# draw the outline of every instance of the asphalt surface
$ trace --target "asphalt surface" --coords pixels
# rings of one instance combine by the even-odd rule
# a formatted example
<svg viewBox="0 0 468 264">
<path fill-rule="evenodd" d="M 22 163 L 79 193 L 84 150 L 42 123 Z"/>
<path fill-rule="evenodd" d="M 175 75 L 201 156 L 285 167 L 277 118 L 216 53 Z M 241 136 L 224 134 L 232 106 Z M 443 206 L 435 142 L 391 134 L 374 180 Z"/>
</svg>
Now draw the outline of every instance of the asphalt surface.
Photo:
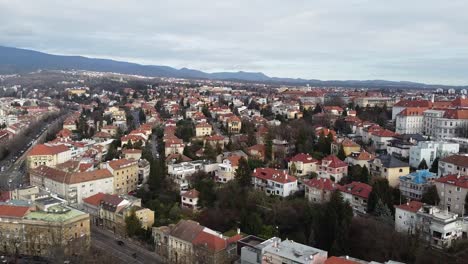
<svg viewBox="0 0 468 264">
<path fill-rule="evenodd" d="M 69 115 L 65 115 L 61 117 L 56 119 L 51 123 L 44 123 L 34 136 L 30 137 L 27 141 L 23 142 L 23 146 L 17 149 L 19 149 L 16 153 L 12 153 L 0 163 L 0 168 L 3 167 L 3 171 L 0 172 L 0 190 L 7 190 L 14 189 L 18 187 L 28 181 L 25 176 L 26 176 L 26 160 L 27 154 L 33 146 L 44 141 L 47 135 L 48 129 L 46 128 L 54 126 L 57 123 L 61 122 Z"/>
<path fill-rule="evenodd" d="M 93 226 L 91 230 L 91 243 L 92 247 L 110 254 L 121 261 L 120 263 L 153 263 L 155 264 L 160 263 L 164 263 L 163 259 L 154 252 L 150 251 L 143 247 L 127 239 L 115 236 L 111 231 L 105 230 L 99 227 L 95 227 Z M 120 240 L 124 242 L 124 245 L 120 245 L 116 242 Z"/>
</svg>

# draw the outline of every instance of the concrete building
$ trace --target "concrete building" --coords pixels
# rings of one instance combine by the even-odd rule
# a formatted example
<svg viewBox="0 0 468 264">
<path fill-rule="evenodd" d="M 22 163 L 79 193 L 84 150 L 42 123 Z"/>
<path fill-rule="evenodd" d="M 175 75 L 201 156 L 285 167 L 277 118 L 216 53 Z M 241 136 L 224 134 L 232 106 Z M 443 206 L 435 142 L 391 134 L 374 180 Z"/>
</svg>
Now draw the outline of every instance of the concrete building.
<svg viewBox="0 0 468 264">
<path fill-rule="evenodd" d="M 412 107 L 408 107 L 399 113 L 396 116 L 395 126 L 396 128 L 395 132 L 399 134 L 422 134 L 424 131 L 424 116 L 423 112 L 428 109 L 426 108 Z"/>
<path fill-rule="evenodd" d="M 93 195 L 99 192 L 114 193 L 114 178 L 110 171 L 106 169 L 102 169 L 86 172 L 72 172 L 72 173 L 45 166 L 41 166 L 34 169 L 30 170 L 30 184 L 33 186 L 38 186 L 51 192 L 66 200 L 71 204 L 81 204 L 83 198 Z"/>
<path fill-rule="evenodd" d="M 331 143 L 331 154 L 335 155 L 339 155 L 338 154 L 341 148 L 343 148 L 345 155 L 346 156 L 347 156 L 354 152 L 359 152 L 361 149 L 360 145 L 349 139 L 345 138 L 346 139 L 339 140 L 339 139 L 336 141 Z"/>
<path fill-rule="evenodd" d="M 366 166 L 367 167 L 369 168 L 369 162 L 373 160 L 375 157 L 374 155 L 369 153 L 364 150 L 360 151 L 362 152 L 354 152 L 349 155 L 345 160 L 346 163 L 351 166 L 352 165 L 358 165 L 362 167 Z"/>
<path fill-rule="evenodd" d="M 352 183 L 341 186 L 338 187 L 343 196 L 344 200 L 349 202 L 355 214 L 367 214 L 367 205 L 369 196 L 372 190 L 372 186 L 364 183 L 358 182 L 352 182 Z"/>
<path fill-rule="evenodd" d="M 254 187 L 255 188 L 265 192 L 266 194 L 271 195 L 275 195 L 283 197 L 286 197 L 298 191 L 298 182 L 295 177 L 290 175 L 285 171 L 278 170 L 270 168 L 258 168 L 254 170 L 252 175 L 252 179 Z"/>
<path fill-rule="evenodd" d="M 67 256 L 84 253 L 90 248 L 91 237 L 90 230 L 90 220 L 89 215 L 61 204 L 62 202 L 53 198 L 49 197 L 47 198 L 39 199 L 29 206 L 10 205 L 6 204 L 0 204 L 0 247 L 5 254 L 14 254 L 54 258 L 59 254 L 63 254 Z"/>
<path fill-rule="evenodd" d="M 139 219 L 142 228 L 146 229 L 150 229 L 154 223 L 155 212 L 147 208 L 143 208 L 141 205 L 141 199 L 127 195 L 115 195 L 102 193 L 98 193 L 83 200 L 83 207 L 85 211 L 89 213 L 92 219 L 92 223 L 97 226 L 102 226 L 112 231 L 121 235 L 126 235 L 126 224 L 125 220 L 130 214 L 134 212 L 136 217 Z"/>
<path fill-rule="evenodd" d="M 226 158 L 219 164 L 218 169 L 215 173 L 215 178 L 217 182 L 225 183 L 230 181 L 234 179 L 235 175 L 236 172 L 239 165 L 239 160 L 243 157 L 235 155 L 233 155 Z"/>
<path fill-rule="evenodd" d="M 438 173 L 438 177 L 445 176 L 451 174 L 453 174 L 468 175 L 468 155 L 459 154 L 455 154 L 443 158 L 439 160 Z"/>
<path fill-rule="evenodd" d="M 114 178 L 114 192 L 112 193 L 119 194 L 127 194 L 132 191 L 136 190 L 138 182 L 138 161 L 134 160 L 122 159 L 117 159 L 119 160 L 114 160 L 106 162 L 101 164 L 103 168 L 109 170 L 112 174 Z"/>
<path fill-rule="evenodd" d="M 435 180 L 435 183 L 440 200 L 439 206 L 449 212 L 453 212 L 462 216 L 466 214 L 465 209 L 465 198 L 468 193 L 468 176 L 459 174 L 452 174 L 441 177 Z"/>
<path fill-rule="evenodd" d="M 236 243 L 241 237 L 240 233 L 231 237 L 227 237 L 218 232 L 200 225 L 199 223 L 191 220 L 180 220 L 176 225 L 156 227 L 153 227 L 153 235 L 156 253 L 165 259 L 165 263 L 191 264 L 194 263 L 219 264 L 226 264 L 231 263 L 237 257 L 236 250 Z"/>
<path fill-rule="evenodd" d="M 288 263 L 307 264 L 324 264 L 328 256 L 327 252 L 322 250 L 301 244 L 287 239 L 282 241 L 279 237 L 273 237 L 267 240 L 264 240 L 253 236 L 249 236 L 238 241 L 238 247 L 240 247 L 241 253 L 240 264 L 261 264 L 265 263 L 278 264 Z"/>
<path fill-rule="evenodd" d="M 37 144 L 39 145 L 35 145 L 27 155 L 27 165 L 29 169 L 35 168 L 39 166 L 43 165 L 51 167 L 55 167 L 58 164 L 66 162 L 72 158 L 71 151 L 67 146 L 63 145 L 58 145 L 50 146 L 42 144 Z"/>
<path fill-rule="evenodd" d="M 411 201 L 405 204 L 395 206 L 395 230 L 398 232 L 411 234 L 415 234 L 418 228 L 418 217 L 417 213 L 421 208 L 424 204 L 418 201 Z"/>
<path fill-rule="evenodd" d="M 399 189 L 402 195 L 411 200 L 421 200 L 423 195 L 427 191 L 429 187 L 433 185 L 435 180 L 437 176 L 435 173 L 432 173 L 427 170 L 419 170 L 404 176 L 400 176 Z"/>
<path fill-rule="evenodd" d="M 434 160 L 437 158 L 441 159 L 449 155 L 454 154 L 459 152 L 459 144 L 455 143 L 444 142 L 438 141 L 423 141 L 418 143 L 416 146 L 412 146 L 410 149 L 409 158 L 409 165 L 413 168 L 417 168 L 423 159 L 425 160 L 429 168 L 430 168 Z"/>
<path fill-rule="evenodd" d="M 397 187 L 399 183 L 399 177 L 409 174 L 409 165 L 406 163 L 399 160 L 392 156 L 388 155 L 381 155 L 372 160 L 369 164 L 369 168 L 371 175 L 375 177 L 379 177 L 387 179 L 391 187 Z"/>
<path fill-rule="evenodd" d="M 166 157 L 167 157 L 173 154 L 183 154 L 183 150 L 184 150 L 185 146 L 184 142 L 181 139 L 174 137 L 164 141 L 165 153 Z"/>
<path fill-rule="evenodd" d="M 203 122 L 196 125 L 195 126 L 195 136 L 198 137 L 210 136 L 212 132 L 212 126 L 209 124 L 205 122 Z"/>
</svg>

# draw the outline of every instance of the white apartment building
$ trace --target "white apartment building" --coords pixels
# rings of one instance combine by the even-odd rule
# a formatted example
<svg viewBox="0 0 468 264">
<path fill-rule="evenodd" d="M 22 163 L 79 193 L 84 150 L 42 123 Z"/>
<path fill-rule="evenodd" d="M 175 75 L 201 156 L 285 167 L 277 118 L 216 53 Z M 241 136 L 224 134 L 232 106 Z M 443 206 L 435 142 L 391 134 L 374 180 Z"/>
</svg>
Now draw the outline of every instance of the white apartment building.
<svg viewBox="0 0 468 264">
<path fill-rule="evenodd" d="M 174 164 L 168 164 L 168 174 L 171 179 L 179 186 L 181 191 L 187 191 L 189 187 L 189 181 L 188 177 L 194 174 L 199 171 L 203 171 L 209 173 L 214 173 L 218 168 L 219 163 L 208 163 L 202 160 L 197 160 L 199 161 L 185 162 Z"/>
<path fill-rule="evenodd" d="M 455 154 L 443 158 L 439 160 L 438 176 L 440 177 L 445 176 L 450 174 L 455 175 L 459 174 L 465 176 L 463 175 L 468 175 L 468 155 L 459 154 Z"/>
<path fill-rule="evenodd" d="M 367 214 L 367 205 L 369 196 L 372 190 L 372 186 L 364 183 L 358 182 L 352 182 L 352 183 L 339 187 L 338 187 L 343 196 L 344 200 L 349 202 L 355 214 Z"/>
<path fill-rule="evenodd" d="M 395 231 L 403 233 L 415 234 L 417 230 L 417 222 L 418 218 L 417 213 L 421 208 L 424 204 L 418 201 L 411 201 L 405 204 L 395 206 Z"/>
<path fill-rule="evenodd" d="M 427 135 L 433 135 L 436 128 L 437 120 L 440 118 L 442 118 L 445 112 L 444 110 L 438 110 L 431 109 L 424 111 L 423 115 L 424 117 L 423 122 L 424 130 L 424 134 Z"/>
<path fill-rule="evenodd" d="M 52 193 L 56 194 L 61 198 L 65 199 L 71 204 L 81 204 L 83 198 L 91 196 L 100 192 L 111 194 L 114 194 L 114 183 L 113 176 L 109 170 L 105 169 L 100 169 L 88 172 L 80 172 L 70 173 L 46 166 L 40 166 L 30 171 L 30 185 L 37 186 L 44 188 Z"/>
<path fill-rule="evenodd" d="M 410 148 L 409 159 L 409 163 L 411 168 L 417 168 L 422 160 L 425 160 L 429 168 L 430 168 L 433 162 L 437 157 L 440 159 L 445 157 L 451 154 L 459 153 L 459 144 L 455 143 L 436 141 L 420 141 L 417 145 Z"/>
<path fill-rule="evenodd" d="M 286 197 L 298 191 L 298 182 L 295 177 L 290 175 L 285 171 L 269 168 L 258 168 L 254 170 L 252 177 L 254 188 L 258 189 L 264 192 L 269 195 L 275 195 L 283 197 Z"/>
<path fill-rule="evenodd" d="M 427 108 L 408 107 L 396 115 L 396 123 L 395 121 L 396 128 L 395 132 L 399 134 L 422 134 L 424 130 L 423 121 L 424 117 L 423 113 Z"/>
</svg>

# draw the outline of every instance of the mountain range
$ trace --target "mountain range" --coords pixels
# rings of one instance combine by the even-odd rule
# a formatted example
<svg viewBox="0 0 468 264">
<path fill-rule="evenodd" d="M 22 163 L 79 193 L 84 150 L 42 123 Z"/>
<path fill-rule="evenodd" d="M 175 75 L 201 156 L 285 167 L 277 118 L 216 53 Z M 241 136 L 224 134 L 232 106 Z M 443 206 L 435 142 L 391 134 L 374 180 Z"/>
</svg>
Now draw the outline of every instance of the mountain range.
<svg viewBox="0 0 468 264">
<path fill-rule="evenodd" d="M 80 56 L 73 56 L 55 55 L 32 50 L 0 46 L 0 74 L 26 73 L 41 70 L 84 70 L 100 72 L 111 72 L 125 74 L 132 74 L 153 77 L 168 77 L 196 79 L 232 80 L 256 82 L 266 82 L 290 84 L 309 84 L 313 86 L 373 87 L 402 88 L 430 88 L 443 87 L 441 88 L 455 87 L 460 88 L 461 86 L 430 85 L 421 83 L 409 82 L 400 81 L 400 82 L 381 80 L 367 80 L 363 81 L 353 80 L 340 81 L 336 80 L 328 81 L 287 78 L 270 77 L 260 72 L 247 72 L 243 71 L 233 72 L 219 72 L 209 73 L 193 69 L 184 68 L 178 69 L 167 66 L 149 65 L 143 65 L 135 63 L 126 62 L 107 59 L 91 58 Z"/>
</svg>

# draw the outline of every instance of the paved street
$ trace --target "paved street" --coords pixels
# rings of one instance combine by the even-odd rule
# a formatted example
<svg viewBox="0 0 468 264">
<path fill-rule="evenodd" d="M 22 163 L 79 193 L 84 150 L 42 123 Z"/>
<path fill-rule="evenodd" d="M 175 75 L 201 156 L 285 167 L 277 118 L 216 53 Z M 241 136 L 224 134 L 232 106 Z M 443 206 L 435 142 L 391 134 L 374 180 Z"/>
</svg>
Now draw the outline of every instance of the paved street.
<svg viewBox="0 0 468 264">
<path fill-rule="evenodd" d="M 121 263 L 164 263 L 161 257 L 135 243 L 123 238 L 116 237 L 112 232 L 93 226 L 92 229 L 92 247 L 106 252 L 121 260 L 120 264 Z M 116 242 L 120 240 L 124 242 L 124 245 L 120 245 Z M 136 257 L 132 256 L 136 252 Z"/>
</svg>

